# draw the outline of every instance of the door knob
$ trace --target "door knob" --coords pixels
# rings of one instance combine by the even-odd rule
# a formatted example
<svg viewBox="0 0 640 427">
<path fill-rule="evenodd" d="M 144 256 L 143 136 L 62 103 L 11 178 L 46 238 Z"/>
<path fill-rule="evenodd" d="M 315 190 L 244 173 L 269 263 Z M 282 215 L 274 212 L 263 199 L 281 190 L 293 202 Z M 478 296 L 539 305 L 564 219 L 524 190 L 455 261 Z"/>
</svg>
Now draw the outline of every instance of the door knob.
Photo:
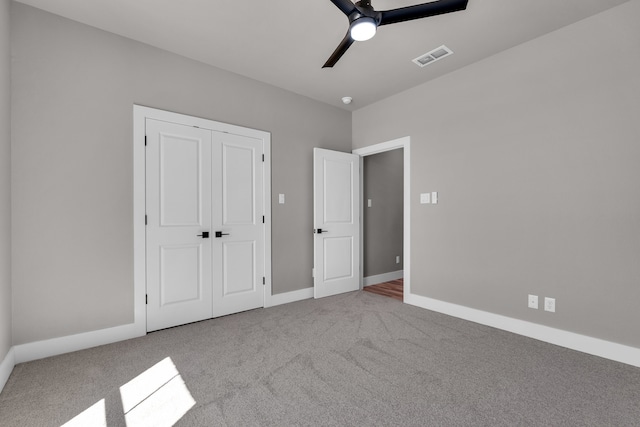
<svg viewBox="0 0 640 427">
<path fill-rule="evenodd" d="M 318 234 L 327 233 L 327 230 L 324 230 L 320 228 L 317 229 L 313 231 Z"/>
<path fill-rule="evenodd" d="M 201 232 L 203 233 L 196 236 L 204 238 L 209 238 L 209 233 L 208 231 L 204 231 L 205 232 Z"/>
<path fill-rule="evenodd" d="M 223 236 L 229 235 L 228 233 L 224 233 L 221 231 L 216 231 L 215 233 L 215 237 L 217 238 L 221 238 Z"/>
</svg>

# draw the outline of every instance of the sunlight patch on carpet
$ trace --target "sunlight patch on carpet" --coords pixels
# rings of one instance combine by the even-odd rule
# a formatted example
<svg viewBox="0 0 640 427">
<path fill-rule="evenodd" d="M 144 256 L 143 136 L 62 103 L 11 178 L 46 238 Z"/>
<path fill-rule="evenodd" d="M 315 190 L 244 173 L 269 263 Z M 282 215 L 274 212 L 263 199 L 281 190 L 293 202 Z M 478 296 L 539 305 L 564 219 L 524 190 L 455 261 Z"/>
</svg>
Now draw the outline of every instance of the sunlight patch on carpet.
<svg viewBox="0 0 640 427">
<path fill-rule="evenodd" d="M 61 427 L 107 427 L 106 417 L 105 400 L 102 399 L 96 403 L 69 421 Z"/>
<path fill-rule="evenodd" d="M 127 427 L 164 426 L 171 426 L 183 417 L 196 403 L 170 357 L 167 357 L 126 384 L 120 387 L 120 391 Z"/>
</svg>

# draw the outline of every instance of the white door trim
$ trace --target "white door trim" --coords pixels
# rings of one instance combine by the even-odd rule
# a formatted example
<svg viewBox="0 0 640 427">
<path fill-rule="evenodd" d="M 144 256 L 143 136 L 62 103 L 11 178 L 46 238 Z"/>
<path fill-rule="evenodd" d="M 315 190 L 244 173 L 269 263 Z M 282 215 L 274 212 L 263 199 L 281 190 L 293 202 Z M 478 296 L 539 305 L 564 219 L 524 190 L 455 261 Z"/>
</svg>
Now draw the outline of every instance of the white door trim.
<svg viewBox="0 0 640 427">
<path fill-rule="evenodd" d="M 134 307 L 134 327 L 139 335 L 146 335 L 146 246 L 145 223 L 146 208 L 145 203 L 146 176 L 145 147 L 145 122 L 147 118 L 198 127 L 260 139 L 264 141 L 263 145 L 265 158 L 263 171 L 264 177 L 263 181 L 265 228 L 265 238 L 264 263 L 265 269 L 264 306 L 269 307 L 272 289 L 271 264 L 271 153 L 270 148 L 271 136 L 269 132 L 253 129 L 142 106 L 133 105 L 133 227 Z"/>
<path fill-rule="evenodd" d="M 401 138 L 353 150 L 353 153 L 361 156 L 360 163 L 360 172 L 361 176 L 360 183 L 360 195 L 363 194 L 363 173 L 364 169 L 363 164 L 363 157 L 396 149 L 403 148 L 403 182 L 404 190 L 403 213 L 403 259 L 404 281 L 403 299 L 405 303 L 410 293 L 411 280 L 410 279 L 411 274 L 410 265 L 411 261 L 410 246 L 410 207 L 411 203 L 410 180 L 410 137 L 406 136 Z M 363 289 L 363 250 L 360 251 L 360 288 Z M 360 247 L 364 248 L 364 240 L 363 222 L 361 219 L 360 224 L 361 229 L 360 238 Z M 361 215 L 365 210 L 361 207 Z M 360 203 L 362 204 L 362 196 L 360 196 Z"/>
<path fill-rule="evenodd" d="M 8 352 L 5 356 L 0 362 L 0 393 L 1 393 L 13 370 L 15 365 L 14 347 L 11 347 Z"/>
</svg>

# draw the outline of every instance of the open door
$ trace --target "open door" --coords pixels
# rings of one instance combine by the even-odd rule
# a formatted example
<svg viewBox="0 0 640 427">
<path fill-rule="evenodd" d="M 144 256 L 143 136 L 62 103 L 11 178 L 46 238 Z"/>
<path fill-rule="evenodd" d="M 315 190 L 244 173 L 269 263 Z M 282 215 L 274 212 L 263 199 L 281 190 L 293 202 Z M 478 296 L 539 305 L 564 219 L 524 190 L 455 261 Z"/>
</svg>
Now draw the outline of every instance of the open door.
<svg viewBox="0 0 640 427">
<path fill-rule="evenodd" d="M 360 286 L 359 274 L 360 256 L 360 174 L 359 169 L 360 157 L 353 154 L 314 148 L 314 297 L 318 298 L 358 290 Z"/>
</svg>

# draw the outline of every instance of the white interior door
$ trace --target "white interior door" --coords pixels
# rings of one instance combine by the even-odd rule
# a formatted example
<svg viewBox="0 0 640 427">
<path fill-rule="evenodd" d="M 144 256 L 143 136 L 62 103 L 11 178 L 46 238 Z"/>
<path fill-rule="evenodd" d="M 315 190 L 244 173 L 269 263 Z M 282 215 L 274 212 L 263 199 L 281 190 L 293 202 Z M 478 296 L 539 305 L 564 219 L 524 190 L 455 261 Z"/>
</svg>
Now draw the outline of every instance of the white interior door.
<svg viewBox="0 0 640 427">
<path fill-rule="evenodd" d="M 359 156 L 353 154 L 314 148 L 314 297 L 318 298 L 356 290 L 360 287 L 359 273 L 360 245 Z"/>
<path fill-rule="evenodd" d="M 150 331 L 210 318 L 212 311 L 211 239 L 202 238 L 202 233 L 211 231 L 211 132 L 207 130 L 148 119 L 146 123 L 147 147 L 146 151 L 147 259 L 147 330 Z"/>
<path fill-rule="evenodd" d="M 252 309 L 264 306 L 264 220 L 262 140 L 228 133 L 213 132 L 213 168 L 214 172 L 213 205 L 213 230 L 214 290 L 213 301 L 214 317 Z"/>
<path fill-rule="evenodd" d="M 151 119 L 146 119 L 146 173 L 147 251 L 147 332 L 252 309 L 264 306 L 265 260 L 264 185 L 263 140 L 239 135 Z"/>
</svg>

